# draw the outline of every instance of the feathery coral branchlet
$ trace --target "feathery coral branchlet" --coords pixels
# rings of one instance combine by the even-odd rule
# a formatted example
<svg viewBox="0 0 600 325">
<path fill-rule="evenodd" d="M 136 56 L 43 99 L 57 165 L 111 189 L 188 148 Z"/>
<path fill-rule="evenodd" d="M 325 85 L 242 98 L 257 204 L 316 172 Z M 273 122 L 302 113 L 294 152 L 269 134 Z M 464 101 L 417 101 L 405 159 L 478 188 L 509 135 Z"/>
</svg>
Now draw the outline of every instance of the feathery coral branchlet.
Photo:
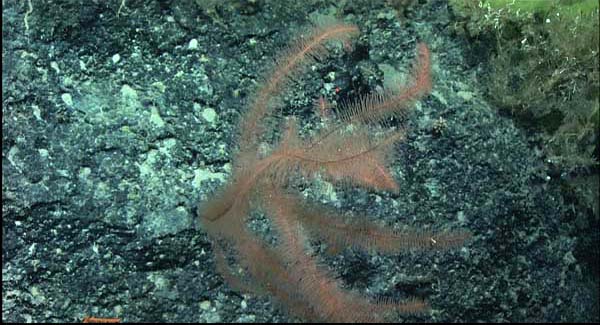
<svg viewBox="0 0 600 325">
<path fill-rule="evenodd" d="M 431 90 L 429 51 L 424 44 L 419 44 L 410 85 L 366 96 L 343 107 L 338 113 L 340 121 L 332 122 L 308 139 L 300 139 L 295 119 L 288 119 L 281 140 L 270 154 L 260 157 L 258 146 L 265 132 L 265 118 L 271 116 L 279 103 L 280 94 L 288 84 L 302 73 L 304 67 L 327 54 L 326 43 L 332 41 L 348 42 L 351 37 L 358 34 L 358 28 L 354 25 L 335 22 L 313 28 L 305 38 L 301 38 L 278 57 L 272 70 L 263 80 L 240 123 L 239 152 L 236 156 L 232 178 L 222 191 L 199 208 L 205 229 L 213 240 L 218 270 L 233 289 L 270 295 L 296 315 L 310 319 L 353 322 L 380 321 L 389 319 L 394 313 L 418 313 L 427 310 L 427 304 L 423 300 L 413 299 L 402 302 L 380 300 L 371 301 L 343 288 L 306 250 L 308 236 L 316 236 L 328 243 L 331 253 L 348 246 L 366 250 L 393 253 L 408 249 L 448 248 L 461 245 L 469 236 L 468 232 L 449 233 L 397 232 L 382 228 L 364 220 L 350 222 L 334 211 L 306 202 L 291 191 L 291 180 L 301 175 L 306 180 L 316 175 L 338 184 L 363 186 L 380 191 L 398 191 L 398 186 L 388 166 L 392 161 L 393 145 L 404 138 L 403 130 L 385 131 L 375 125 L 389 117 L 402 116 L 412 104 Z M 278 236 L 277 247 L 270 246 L 246 228 L 246 218 L 252 209 L 260 209 L 270 218 Z M 227 256 L 234 256 L 246 274 L 239 274 L 228 262 Z M 322 100 L 319 109 L 322 116 L 327 106 Z M 346 126 L 352 124 L 351 132 Z"/>
</svg>

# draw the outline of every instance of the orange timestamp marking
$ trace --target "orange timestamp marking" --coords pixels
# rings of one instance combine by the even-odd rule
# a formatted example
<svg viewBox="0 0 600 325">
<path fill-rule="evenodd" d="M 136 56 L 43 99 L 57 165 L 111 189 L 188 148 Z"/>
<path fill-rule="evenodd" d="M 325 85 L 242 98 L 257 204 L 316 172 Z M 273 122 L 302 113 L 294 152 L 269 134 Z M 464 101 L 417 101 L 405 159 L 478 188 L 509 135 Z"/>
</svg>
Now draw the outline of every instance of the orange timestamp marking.
<svg viewBox="0 0 600 325">
<path fill-rule="evenodd" d="M 82 322 L 85 323 L 120 323 L 120 318 L 105 318 L 99 317 L 88 316 L 84 317 Z"/>
</svg>

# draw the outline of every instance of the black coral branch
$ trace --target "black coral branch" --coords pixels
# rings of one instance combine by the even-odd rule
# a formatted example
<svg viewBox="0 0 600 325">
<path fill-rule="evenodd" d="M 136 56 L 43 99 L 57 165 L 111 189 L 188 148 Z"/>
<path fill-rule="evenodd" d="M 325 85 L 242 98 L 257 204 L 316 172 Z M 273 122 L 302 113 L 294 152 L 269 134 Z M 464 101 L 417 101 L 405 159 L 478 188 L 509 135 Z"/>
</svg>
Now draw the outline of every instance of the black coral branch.
<svg viewBox="0 0 600 325">
<path fill-rule="evenodd" d="M 459 246 L 471 236 L 469 232 L 454 232 L 444 231 L 438 232 L 414 230 L 395 230 L 388 227 L 383 227 L 367 221 L 366 216 L 360 216 L 349 219 L 330 209 L 312 204 L 304 203 L 302 208 L 295 212 L 302 225 L 312 234 L 328 243 L 330 252 L 336 253 L 346 248 L 351 247 L 371 252 L 394 253 L 411 249 L 434 249 L 441 250 Z"/>
<path fill-rule="evenodd" d="M 307 36 L 299 38 L 278 56 L 272 68 L 264 78 L 254 98 L 251 103 L 250 108 L 244 116 L 241 124 L 240 145 L 243 149 L 253 148 L 263 131 L 261 122 L 264 117 L 270 113 L 276 104 L 280 94 L 291 80 L 295 79 L 303 70 L 307 66 L 326 55 L 328 51 L 324 44 L 331 41 L 346 41 L 351 37 L 357 35 L 359 31 L 355 25 L 341 23 L 336 21 L 322 23 L 309 31 Z"/>
<path fill-rule="evenodd" d="M 217 268 L 227 282 L 234 288 L 272 296 L 287 306 L 290 311 L 307 318 L 334 321 L 384 321 L 393 312 L 414 313 L 427 311 L 427 304 L 418 298 L 402 302 L 388 301 L 371 301 L 347 290 L 306 252 L 309 236 L 317 236 L 327 241 L 333 251 L 348 246 L 366 250 L 393 253 L 412 248 L 420 249 L 445 248 L 461 245 L 469 236 L 466 232 L 427 233 L 423 232 L 396 232 L 362 220 L 351 222 L 332 211 L 306 203 L 290 192 L 292 179 L 309 179 L 318 175 L 335 183 L 366 187 L 376 190 L 398 191 L 398 186 L 389 167 L 393 159 L 393 145 L 405 137 L 402 129 L 394 131 L 377 129 L 370 124 L 384 121 L 387 117 L 403 115 L 412 103 L 428 93 L 431 88 L 429 50 L 420 43 L 410 85 L 380 94 L 368 95 L 345 107 L 340 114 L 341 122 L 331 122 L 308 139 L 300 139 L 295 119 L 289 119 L 279 142 L 270 154 L 259 154 L 258 144 L 265 131 L 265 118 L 272 115 L 286 86 L 301 74 L 305 66 L 324 56 L 327 52 L 326 41 L 346 41 L 359 32 L 355 25 L 333 22 L 313 29 L 306 38 L 299 39 L 279 56 L 270 72 L 264 78 L 240 123 L 240 150 L 236 157 L 231 180 L 223 190 L 199 208 L 205 229 L 214 242 Z M 246 218 L 252 209 L 261 209 L 271 220 L 279 236 L 277 247 L 270 247 L 246 227 Z M 227 256 L 234 257 L 245 272 L 245 276 L 240 274 L 228 263 Z M 325 104 L 321 108 L 324 117 Z"/>
<path fill-rule="evenodd" d="M 369 187 L 374 189 L 395 191 L 399 188 L 387 166 L 392 157 L 391 150 L 392 145 L 404 138 L 403 132 L 396 132 L 385 137 L 375 137 L 369 129 L 363 126 L 355 126 L 351 132 L 336 126 L 331 126 L 322 130 L 312 139 L 302 141 L 298 139 L 295 122 L 290 119 L 287 129 L 278 149 L 271 155 L 280 159 L 275 168 L 280 178 L 286 178 L 288 171 L 296 171 L 308 178 L 313 177 L 318 174 L 333 182 L 342 182 Z"/>
<path fill-rule="evenodd" d="M 292 267 L 289 268 L 289 273 L 299 288 L 298 293 L 317 318 L 335 322 L 381 322 L 390 314 L 395 312 L 410 313 L 418 313 L 428 308 L 427 304 L 420 300 L 414 299 L 402 302 L 371 301 L 353 292 L 342 289 L 340 284 L 323 268 L 318 265 L 315 260 L 305 253 L 306 236 L 301 225 L 301 221 L 296 219 L 299 204 L 295 198 L 271 192 L 268 201 L 265 205 L 282 237 L 282 243 L 279 248 L 283 257 Z"/>
<path fill-rule="evenodd" d="M 377 122 L 389 117 L 400 117 L 404 116 L 413 103 L 431 91 L 432 83 L 430 69 L 430 54 L 427 46 L 423 43 L 417 44 L 417 58 L 413 66 L 411 77 L 412 79 L 409 86 L 399 86 L 395 89 L 387 89 L 382 93 L 375 93 L 362 97 L 348 105 L 341 116 L 342 120 L 349 122 L 363 122 L 370 123 Z"/>
</svg>

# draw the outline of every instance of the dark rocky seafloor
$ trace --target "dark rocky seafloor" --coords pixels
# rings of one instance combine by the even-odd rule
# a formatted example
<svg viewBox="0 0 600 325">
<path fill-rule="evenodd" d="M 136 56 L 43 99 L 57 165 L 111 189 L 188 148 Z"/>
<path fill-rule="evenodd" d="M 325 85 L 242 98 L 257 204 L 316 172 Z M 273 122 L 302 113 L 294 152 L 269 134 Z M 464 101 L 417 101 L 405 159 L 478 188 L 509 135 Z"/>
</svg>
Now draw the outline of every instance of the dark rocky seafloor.
<svg viewBox="0 0 600 325">
<path fill-rule="evenodd" d="M 232 291 L 215 270 L 212 247 L 196 214 L 196 207 L 229 178 L 238 120 L 256 81 L 279 50 L 294 38 L 296 30 L 319 16 L 332 16 L 357 24 L 362 32 L 351 55 L 340 52 L 323 61 L 288 89 L 284 115 L 293 113 L 310 120 L 311 102 L 321 94 L 332 95 L 335 89 L 373 89 L 394 72 L 406 77 L 417 41 L 427 42 L 432 54 L 435 85 L 431 94 L 416 104 L 408 124 L 407 140 L 398 147 L 398 158 L 393 167 L 401 188 L 398 194 L 336 189 L 321 193 L 308 189 L 308 196 L 318 197 L 335 208 L 369 215 L 373 220 L 420 229 L 458 227 L 470 230 L 474 237 L 462 248 L 441 252 L 408 252 L 389 256 L 348 250 L 326 262 L 348 287 L 370 295 L 418 296 L 427 299 L 432 307 L 430 314 L 400 317 L 398 321 L 443 322 L 598 322 L 598 281 L 579 246 L 583 235 L 574 230 L 580 213 L 566 200 L 542 153 L 530 143 L 526 133 L 487 103 L 474 76 L 479 66 L 466 63 L 464 42 L 447 32 L 452 18 L 445 1 L 417 1 L 401 14 L 379 1 L 206 1 L 123 1 L 86 1 L 32 2 L 32 11 L 26 2 L 3 1 L 2 144 L 2 320 L 6 322 L 80 322 L 85 316 L 116 317 L 125 322 L 270 322 L 301 321 L 267 298 Z"/>
</svg>

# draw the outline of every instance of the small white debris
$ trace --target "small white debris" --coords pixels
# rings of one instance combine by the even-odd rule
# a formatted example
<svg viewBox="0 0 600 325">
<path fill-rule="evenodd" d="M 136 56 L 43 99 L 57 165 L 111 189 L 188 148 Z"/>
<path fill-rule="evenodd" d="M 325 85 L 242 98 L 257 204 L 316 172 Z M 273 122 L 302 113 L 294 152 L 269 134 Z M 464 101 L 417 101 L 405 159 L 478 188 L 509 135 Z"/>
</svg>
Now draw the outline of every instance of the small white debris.
<svg viewBox="0 0 600 325">
<path fill-rule="evenodd" d="M 465 101 L 471 101 L 473 98 L 473 93 L 468 91 L 460 91 L 456 94 Z"/>
<path fill-rule="evenodd" d="M 206 121 L 210 123 L 214 123 L 215 119 L 216 119 L 217 115 L 214 109 L 210 108 L 205 108 L 202 112 L 202 116 Z"/>
<path fill-rule="evenodd" d="M 57 62 L 56 61 L 52 61 L 50 64 L 50 66 L 57 74 L 60 73 L 60 69 Z"/>
<path fill-rule="evenodd" d="M 200 307 L 201 309 L 207 311 L 205 310 L 209 310 L 211 306 L 211 302 L 207 300 L 200 302 Z"/>
<path fill-rule="evenodd" d="M 40 157 L 44 158 L 48 158 L 49 157 L 49 153 L 47 149 L 38 149 L 38 154 L 39 152 Z"/>
<path fill-rule="evenodd" d="M 198 48 L 198 40 L 196 39 L 191 39 L 188 45 L 188 50 L 197 50 Z"/>
<path fill-rule="evenodd" d="M 36 118 L 36 119 L 41 121 L 42 120 L 41 115 L 41 111 L 38 105 L 32 105 L 32 108 L 33 114 Z"/>
<path fill-rule="evenodd" d="M 466 220 L 466 219 L 464 211 L 460 210 L 462 211 L 458 211 L 456 217 L 457 215 L 457 219 L 460 223 L 464 223 Z"/>
<path fill-rule="evenodd" d="M 114 54 L 111 59 L 113 63 L 113 64 L 117 64 L 120 60 L 121 59 L 119 54 L 117 53 L 118 54 Z"/>
<path fill-rule="evenodd" d="M 129 101 L 136 101 L 137 103 L 138 98 L 137 91 L 128 85 L 126 84 L 121 87 L 120 93 L 122 100 Z"/>
<path fill-rule="evenodd" d="M 63 93 L 61 96 L 62 101 L 68 106 L 70 107 L 73 106 L 73 102 L 72 97 L 69 93 Z"/>
</svg>

